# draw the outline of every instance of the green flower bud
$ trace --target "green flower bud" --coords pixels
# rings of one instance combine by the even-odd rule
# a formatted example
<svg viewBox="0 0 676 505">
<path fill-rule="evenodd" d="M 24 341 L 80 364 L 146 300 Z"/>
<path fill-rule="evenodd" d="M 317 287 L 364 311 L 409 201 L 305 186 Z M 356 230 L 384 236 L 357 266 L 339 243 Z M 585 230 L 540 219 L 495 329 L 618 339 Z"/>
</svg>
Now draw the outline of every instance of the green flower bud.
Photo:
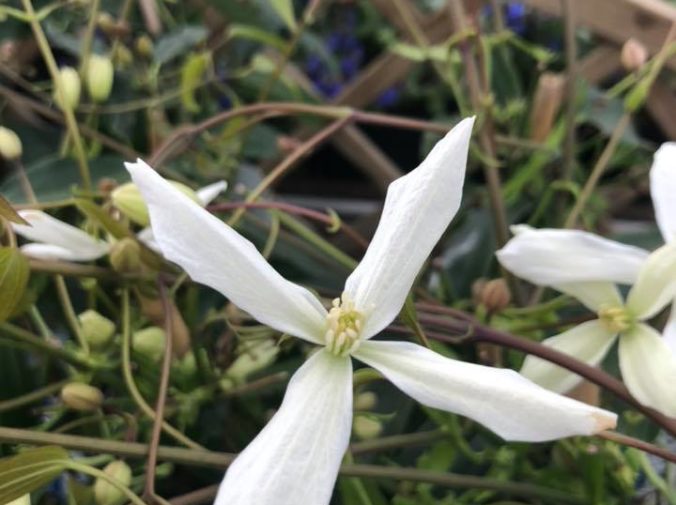
<svg viewBox="0 0 676 505">
<path fill-rule="evenodd" d="M 115 271 L 124 274 L 132 274 L 141 272 L 143 268 L 141 257 L 141 247 L 136 240 L 129 238 L 123 238 L 113 244 L 110 250 L 109 259 L 111 265 Z"/>
<path fill-rule="evenodd" d="M 377 402 L 377 395 L 372 392 L 368 391 L 359 394 L 355 397 L 354 402 L 354 410 L 359 411 L 365 411 L 372 410 L 376 406 Z"/>
<path fill-rule="evenodd" d="M 80 101 L 81 83 L 78 73 L 73 67 L 61 67 L 58 78 L 60 82 L 60 87 L 64 96 L 65 103 L 62 103 L 61 96 L 58 90 L 59 86 L 55 86 L 54 93 L 54 98 L 57 104 L 63 109 L 72 109 L 76 108 Z"/>
<path fill-rule="evenodd" d="M 81 332 L 83 336 L 94 349 L 103 349 L 110 343 L 115 332 L 115 325 L 112 321 L 93 310 L 87 310 L 79 315 L 78 318 L 81 328 Z"/>
<path fill-rule="evenodd" d="M 94 485 L 94 494 L 96 505 L 122 505 L 128 501 L 127 497 L 122 491 L 106 480 L 101 478 L 97 478 Z M 119 459 L 108 464 L 103 470 L 103 472 L 125 487 L 130 487 L 132 476 L 131 468 L 124 462 Z"/>
<path fill-rule="evenodd" d="M 61 399 L 66 406 L 74 410 L 84 412 L 89 412 L 97 410 L 103 402 L 103 393 L 97 388 L 84 383 L 74 382 L 68 384 L 61 389 Z"/>
<path fill-rule="evenodd" d="M 380 435 L 382 431 L 382 425 L 380 421 L 366 416 L 355 416 L 353 423 L 353 431 L 356 437 L 363 440 L 373 439 Z"/>
<path fill-rule="evenodd" d="M 149 59 L 152 55 L 154 50 L 153 40 L 147 35 L 142 35 L 136 39 L 136 50 L 138 54 Z"/>
<path fill-rule="evenodd" d="M 0 126 L 0 156 L 8 160 L 15 160 L 20 158 L 22 154 L 22 143 L 18 135 L 13 130 Z"/>
<path fill-rule="evenodd" d="M 6 504 L 7 505 L 31 505 L 30 494 L 26 494 L 22 496 L 13 501 Z"/>
<path fill-rule="evenodd" d="M 98 102 L 103 102 L 107 100 L 110 95 L 112 89 L 114 78 L 114 71 L 113 64 L 110 58 L 98 55 L 92 55 L 87 64 L 87 84 L 88 92 L 93 101 Z"/>
<path fill-rule="evenodd" d="M 139 190 L 135 184 L 130 182 L 122 185 L 117 188 L 111 193 L 111 197 L 114 204 L 123 214 L 133 222 L 144 227 L 150 226 L 147 206 Z M 169 181 L 179 190 L 195 201 L 199 203 L 196 193 L 190 188 L 176 181 Z"/>
<path fill-rule="evenodd" d="M 267 339 L 255 342 L 252 344 L 244 344 L 239 346 L 238 351 L 239 355 L 226 371 L 226 376 L 236 382 L 244 382 L 248 376 L 266 367 L 275 361 L 275 360 L 280 349 L 272 339 Z"/>
<path fill-rule="evenodd" d="M 132 346 L 135 352 L 146 357 L 154 362 L 159 362 L 163 357 L 166 344 L 166 335 L 163 329 L 154 326 L 135 332 L 132 336 Z"/>
</svg>

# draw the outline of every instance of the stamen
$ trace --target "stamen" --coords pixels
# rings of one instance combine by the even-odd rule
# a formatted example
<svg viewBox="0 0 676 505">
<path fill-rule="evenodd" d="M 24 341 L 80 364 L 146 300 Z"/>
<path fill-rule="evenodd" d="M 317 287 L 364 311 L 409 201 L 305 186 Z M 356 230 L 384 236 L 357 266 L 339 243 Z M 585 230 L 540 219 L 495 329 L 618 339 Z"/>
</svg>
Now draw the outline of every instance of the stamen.
<svg viewBox="0 0 676 505">
<path fill-rule="evenodd" d="M 338 356 L 345 356 L 357 349 L 360 342 L 360 336 L 363 325 L 363 315 L 359 311 L 355 310 L 354 303 L 344 292 L 339 299 L 337 298 L 332 301 L 332 307 L 329 312 L 326 319 L 327 323 L 327 327 L 325 335 L 325 342 L 328 349 L 334 354 Z"/>
<path fill-rule="evenodd" d="M 613 306 L 605 305 L 600 307 L 598 314 L 599 319 L 604 326 L 610 331 L 619 333 L 627 330 L 632 327 L 635 321 L 633 316 L 629 313 L 625 307 L 621 306 Z"/>
</svg>

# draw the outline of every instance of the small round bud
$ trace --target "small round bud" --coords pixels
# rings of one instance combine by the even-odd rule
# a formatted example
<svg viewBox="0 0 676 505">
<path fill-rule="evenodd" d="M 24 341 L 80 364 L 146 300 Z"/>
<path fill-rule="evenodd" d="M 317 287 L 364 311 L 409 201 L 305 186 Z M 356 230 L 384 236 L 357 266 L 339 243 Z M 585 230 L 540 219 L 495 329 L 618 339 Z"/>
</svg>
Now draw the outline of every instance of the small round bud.
<svg viewBox="0 0 676 505">
<path fill-rule="evenodd" d="M 117 209 L 133 222 L 144 227 L 149 226 L 149 218 L 147 206 L 138 188 L 135 184 L 130 182 L 122 185 L 115 189 L 111 194 L 112 200 Z M 199 202 L 196 194 L 192 189 L 185 185 L 175 181 L 170 181 L 175 187 L 195 201 Z"/>
<path fill-rule="evenodd" d="M 137 38 L 135 43 L 136 49 L 139 55 L 148 58 L 152 57 L 154 47 L 152 39 L 147 35 L 142 35 Z"/>
<path fill-rule="evenodd" d="M 491 280 L 479 279 L 473 284 L 472 288 L 473 298 L 476 304 L 484 306 L 489 313 L 495 313 L 500 311 L 507 307 L 511 301 L 511 293 L 507 284 L 504 279 L 495 279 Z"/>
<path fill-rule="evenodd" d="M 97 410 L 103 402 L 103 393 L 97 388 L 84 383 L 76 382 L 68 384 L 61 389 L 61 399 L 66 406 L 74 410 L 84 412 L 89 412 Z"/>
<path fill-rule="evenodd" d="M 109 254 L 109 260 L 111 265 L 116 272 L 124 274 L 133 274 L 140 273 L 144 267 L 141 258 L 141 247 L 136 240 L 127 237 L 115 242 L 111 248 Z"/>
<path fill-rule="evenodd" d="M 631 38 L 625 42 L 622 48 L 621 55 L 621 62 L 624 68 L 629 71 L 635 71 L 641 68 L 646 62 L 648 58 L 648 52 L 645 46 L 640 42 L 633 38 Z"/>
<path fill-rule="evenodd" d="M 77 71 L 71 67 L 62 67 L 59 72 L 58 78 L 61 86 L 55 86 L 54 93 L 54 98 L 57 104 L 63 109 L 75 109 L 79 103 L 81 91 L 81 82 Z M 65 102 L 63 102 L 59 88 L 61 88 Z"/>
<path fill-rule="evenodd" d="M 8 128 L 0 126 L 0 156 L 8 160 L 15 160 L 20 158 L 22 154 L 22 143 L 18 135 L 12 130 Z"/>
<path fill-rule="evenodd" d="M 377 395 L 372 392 L 368 391 L 359 394 L 355 397 L 354 402 L 354 410 L 361 411 L 365 411 L 372 410 L 376 406 L 377 402 Z"/>
<path fill-rule="evenodd" d="M 243 344 L 238 347 L 238 356 L 226 371 L 226 376 L 236 382 L 244 382 L 248 376 L 258 371 L 263 369 L 275 361 L 280 349 L 272 339 L 267 339 L 251 344 Z"/>
<path fill-rule="evenodd" d="M 81 332 L 83 336 L 94 349 L 103 349 L 110 343 L 115 332 L 115 325 L 112 321 L 93 310 L 87 310 L 79 315 L 78 318 L 81 328 Z"/>
<path fill-rule="evenodd" d="M 135 352 L 149 359 L 154 362 L 159 362 L 162 358 L 165 350 L 166 342 L 166 335 L 163 329 L 155 326 L 136 331 L 132 336 L 132 346 Z"/>
<path fill-rule="evenodd" d="M 133 62 L 133 56 L 131 52 L 125 45 L 121 44 L 117 44 L 112 55 L 112 59 L 114 63 L 117 68 L 124 68 Z"/>
<path fill-rule="evenodd" d="M 114 69 L 111 59 L 107 57 L 98 55 L 92 55 L 87 64 L 87 86 L 88 92 L 93 101 L 98 102 L 103 102 L 107 100 L 110 95 L 112 89 L 114 78 Z"/>
<path fill-rule="evenodd" d="M 94 485 L 94 494 L 96 505 L 122 505 L 128 501 L 127 497 L 122 491 L 106 480 L 101 478 L 97 478 Z M 108 464 L 103 470 L 103 472 L 125 487 L 130 487 L 132 476 L 131 468 L 124 462 L 119 459 Z"/>
<path fill-rule="evenodd" d="M 353 431 L 356 437 L 363 440 L 372 439 L 378 437 L 381 433 L 383 428 L 381 422 L 368 416 L 360 416 L 355 416 L 353 423 Z"/>
</svg>

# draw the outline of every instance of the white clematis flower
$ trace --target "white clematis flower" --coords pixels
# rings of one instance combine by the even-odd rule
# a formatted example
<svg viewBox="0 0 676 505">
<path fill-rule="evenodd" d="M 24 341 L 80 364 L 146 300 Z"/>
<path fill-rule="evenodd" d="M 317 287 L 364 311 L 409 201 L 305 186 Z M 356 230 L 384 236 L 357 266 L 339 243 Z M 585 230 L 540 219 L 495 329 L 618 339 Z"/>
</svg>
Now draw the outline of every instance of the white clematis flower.
<svg viewBox="0 0 676 505">
<path fill-rule="evenodd" d="M 112 243 L 96 238 L 81 229 L 53 217 L 43 211 L 30 209 L 17 212 L 29 225 L 11 224 L 14 232 L 33 242 L 21 246 L 21 250 L 29 257 L 45 260 L 58 260 L 79 262 L 92 261 L 100 258 L 109 253 Z M 195 191 L 198 200 L 204 207 L 208 204 L 227 188 L 227 182 L 219 181 Z M 140 231 L 137 236 L 139 240 L 152 249 L 158 251 L 150 226 Z"/>
<path fill-rule="evenodd" d="M 563 333 L 545 340 L 544 344 L 595 366 L 599 364 L 619 336 L 619 357 L 622 376 L 628 389 L 642 403 L 671 416 L 676 416 L 676 398 L 673 394 L 673 385 L 676 380 L 676 358 L 658 332 L 642 322 L 653 317 L 674 299 L 676 291 L 676 244 L 668 244 L 650 254 L 640 249 L 624 245 L 581 231 L 519 228 L 516 235 L 497 254 L 500 263 L 508 270 L 534 284 L 553 287 L 575 297 L 598 315 L 597 319 L 579 325 Z M 579 376 L 534 356 L 527 356 L 521 371 L 522 375 L 547 388 L 557 392 L 567 392 L 582 380 Z M 621 297 L 617 285 L 607 279 L 615 279 L 622 283 L 634 283 L 625 302 Z"/>
<path fill-rule="evenodd" d="M 328 312 L 310 291 L 286 280 L 270 266 L 252 244 L 227 225 L 197 205 L 141 161 L 126 165 L 146 200 L 154 233 L 164 256 L 180 265 L 194 280 L 214 288 L 264 324 L 321 346 L 292 377 L 280 409 L 252 443 L 240 454 L 228 470 L 215 503 L 219 505 L 328 505 L 341 461 L 350 439 L 352 408 L 352 357 L 378 370 L 402 390 L 425 405 L 469 416 L 508 440 L 541 441 L 579 434 L 591 434 L 615 426 L 616 415 L 549 392 L 510 370 L 493 368 L 451 360 L 423 347 L 407 342 L 372 341 L 372 337 L 389 325 L 401 309 L 418 272 L 459 207 L 473 119 L 465 119 L 442 139 L 419 167 L 390 185 L 380 223 L 363 260 L 349 277 L 343 293 Z"/>
<path fill-rule="evenodd" d="M 650 183 L 652 200 L 655 211 L 655 219 L 666 244 L 676 243 L 676 142 L 669 142 L 664 144 L 656 151 L 650 173 Z M 671 315 L 663 330 L 663 336 L 667 344 L 676 355 L 676 301 L 672 306 Z"/>
</svg>

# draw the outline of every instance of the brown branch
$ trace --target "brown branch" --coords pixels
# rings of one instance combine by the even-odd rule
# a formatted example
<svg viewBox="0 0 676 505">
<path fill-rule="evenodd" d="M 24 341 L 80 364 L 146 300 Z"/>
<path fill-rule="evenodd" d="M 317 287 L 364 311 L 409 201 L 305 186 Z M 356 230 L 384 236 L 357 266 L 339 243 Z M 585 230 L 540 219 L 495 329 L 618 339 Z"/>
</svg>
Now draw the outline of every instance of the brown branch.
<svg viewBox="0 0 676 505">
<path fill-rule="evenodd" d="M 335 225 L 335 220 L 329 215 L 311 209 L 282 202 L 230 202 L 211 205 L 206 208 L 211 212 L 216 212 L 233 210 L 239 208 L 253 208 L 274 209 L 291 214 L 302 216 L 325 224 L 329 227 Z M 356 244 L 364 250 L 368 247 L 368 242 L 361 234 L 341 220 L 339 228 L 342 231 Z"/>
<path fill-rule="evenodd" d="M 159 292 L 164 312 L 165 346 L 160 378 L 160 382 L 155 411 L 155 417 L 147 457 L 145 487 L 143 496 L 146 501 L 163 504 L 167 502 L 155 493 L 155 476 L 163 421 L 173 354 L 173 317 L 171 305 L 166 288 L 161 278 L 158 282 Z"/>
</svg>

